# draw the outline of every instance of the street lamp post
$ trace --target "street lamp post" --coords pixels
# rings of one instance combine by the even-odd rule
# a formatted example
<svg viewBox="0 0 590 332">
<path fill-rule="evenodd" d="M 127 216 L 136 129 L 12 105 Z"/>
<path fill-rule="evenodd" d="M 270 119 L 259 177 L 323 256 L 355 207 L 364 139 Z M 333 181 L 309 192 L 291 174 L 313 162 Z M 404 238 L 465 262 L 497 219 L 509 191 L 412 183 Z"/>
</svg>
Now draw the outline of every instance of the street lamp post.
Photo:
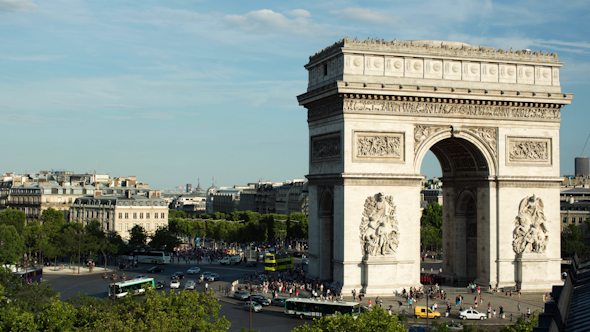
<svg viewBox="0 0 590 332">
<path fill-rule="evenodd" d="M 79 244 L 78 267 L 78 274 L 80 274 L 81 256 L 81 235 L 83 234 L 83 230 L 80 230 L 76 232 L 79 234 Z"/>
</svg>

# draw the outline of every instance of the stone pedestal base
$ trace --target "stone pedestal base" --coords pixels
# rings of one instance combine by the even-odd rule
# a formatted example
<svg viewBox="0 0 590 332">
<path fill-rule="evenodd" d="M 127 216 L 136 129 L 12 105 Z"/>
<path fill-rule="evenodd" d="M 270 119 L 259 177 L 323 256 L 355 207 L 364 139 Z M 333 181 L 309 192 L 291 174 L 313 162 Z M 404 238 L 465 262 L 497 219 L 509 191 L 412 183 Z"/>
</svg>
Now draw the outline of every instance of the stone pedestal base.
<svg viewBox="0 0 590 332">
<path fill-rule="evenodd" d="M 548 277 L 549 266 L 548 259 L 545 254 L 531 253 L 523 253 L 516 256 L 516 270 L 517 274 L 516 279 L 516 285 L 519 290 L 526 292 L 544 292 L 551 291 L 553 284 Z"/>
<path fill-rule="evenodd" d="M 396 291 L 400 292 L 405 287 L 407 291 L 412 286 L 419 286 L 419 273 L 416 281 L 412 272 L 414 262 L 403 262 L 395 259 L 395 257 L 384 257 L 371 257 L 362 261 L 362 291 L 367 296 L 392 296 Z"/>
</svg>

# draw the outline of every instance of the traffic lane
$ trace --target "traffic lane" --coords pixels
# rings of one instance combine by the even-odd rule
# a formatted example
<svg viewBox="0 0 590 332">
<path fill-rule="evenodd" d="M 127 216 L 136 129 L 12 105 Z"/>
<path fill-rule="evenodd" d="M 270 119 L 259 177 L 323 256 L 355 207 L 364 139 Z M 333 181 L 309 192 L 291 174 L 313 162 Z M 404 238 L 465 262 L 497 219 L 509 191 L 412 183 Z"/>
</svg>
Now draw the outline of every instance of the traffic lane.
<svg viewBox="0 0 590 332">
<path fill-rule="evenodd" d="M 44 282 L 49 283 L 60 296 L 60 300 L 64 301 L 77 296 L 81 293 L 85 293 L 92 297 L 105 298 L 108 296 L 107 290 L 108 288 L 108 284 L 112 282 L 110 279 L 103 279 L 101 275 L 97 274 L 85 275 L 58 275 L 44 274 Z"/>
<path fill-rule="evenodd" d="M 263 307 L 262 311 L 258 313 L 252 312 L 252 330 L 264 332 L 273 332 L 292 331 L 294 328 L 303 324 L 313 324 L 312 320 L 302 320 L 286 316 L 283 311 L 271 311 L 267 309 L 269 307 Z M 228 331 L 231 332 L 235 332 L 240 331 L 243 327 L 248 328 L 250 320 L 250 311 L 243 309 L 243 304 L 235 305 L 221 302 L 221 308 L 219 312 L 219 317 L 223 316 L 230 321 L 231 325 Z"/>
</svg>

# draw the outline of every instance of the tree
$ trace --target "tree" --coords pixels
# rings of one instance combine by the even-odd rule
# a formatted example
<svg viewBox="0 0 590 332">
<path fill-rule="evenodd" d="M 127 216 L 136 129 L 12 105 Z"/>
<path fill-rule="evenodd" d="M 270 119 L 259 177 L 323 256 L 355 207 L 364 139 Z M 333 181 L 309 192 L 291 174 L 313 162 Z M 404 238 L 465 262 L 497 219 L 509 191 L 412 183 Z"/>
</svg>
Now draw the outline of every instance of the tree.
<svg viewBox="0 0 590 332">
<path fill-rule="evenodd" d="M 1 265 L 8 264 L 13 264 L 18 262 L 19 258 L 24 254 L 25 250 L 25 242 L 23 237 L 19 236 L 18 232 L 15 226 L 12 225 L 0 224 L 0 261 Z"/>
<path fill-rule="evenodd" d="M 308 232 L 309 222 L 308 218 L 305 214 L 301 213 L 292 213 L 289 217 L 288 229 L 287 230 L 287 235 L 292 238 L 299 239 L 308 239 Z"/>
<path fill-rule="evenodd" d="M 421 227 L 421 243 L 423 250 L 434 247 L 438 248 L 442 246 L 442 206 L 436 202 L 433 202 L 426 207 L 423 211 L 420 221 Z"/>
<path fill-rule="evenodd" d="M 399 321 L 398 316 L 391 316 L 382 308 L 375 306 L 373 310 L 365 313 L 359 314 L 358 318 L 354 319 L 351 315 L 325 316 L 318 319 L 314 319 L 314 325 L 310 326 L 306 324 L 295 328 L 292 332 L 318 332 L 322 331 L 335 332 L 366 332 L 381 331 L 400 332 L 407 331 L 404 326 Z"/>
<path fill-rule="evenodd" d="M 166 251 L 170 252 L 181 243 L 176 236 L 172 235 L 168 228 L 169 227 L 162 227 L 157 229 L 151 239 L 149 246 L 154 249 L 162 249 L 162 248 Z"/>
<path fill-rule="evenodd" d="M 18 233 L 22 234 L 24 228 L 26 223 L 26 216 L 24 212 L 19 210 L 9 208 L 0 212 L 0 224 L 10 225 L 14 226 Z"/>
<path fill-rule="evenodd" d="M 130 231 L 131 235 L 128 244 L 131 250 L 137 250 L 146 249 L 146 245 L 148 237 L 144 229 L 144 228 L 139 225 L 135 225 Z"/>
<path fill-rule="evenodd" d="M 538 319 L 537 316 L 539 315 L 531 315 L 528 320 L 526 320 L 521 317 L 519 317 L 515 324 L 502 327 L 499 331 L 500 332 L 532 332 L 533 328 L 537 327 L 538 323 Z"/>
<path fill-rule="evenodd" d="M 572 257 L 576 253 L 580 255 L 587 253 L 589 248 L 585 245 L 583 241 L 583 237 L 581 229 L 577 225 L 573 224 L 569 224 L 567 228 L 562 232 L 562 240 L 561 245 L 562 257 Z"/>
<path fill-rule="evenodd" d="M 67 223 L 66 222 L 62 211 L 56 210 L 50 207 L 42 212 L 41 219 L 42 222 L 45 223 L 50 222 L 55 224 L 58 226 L 62 226 Z"/>
</svg>

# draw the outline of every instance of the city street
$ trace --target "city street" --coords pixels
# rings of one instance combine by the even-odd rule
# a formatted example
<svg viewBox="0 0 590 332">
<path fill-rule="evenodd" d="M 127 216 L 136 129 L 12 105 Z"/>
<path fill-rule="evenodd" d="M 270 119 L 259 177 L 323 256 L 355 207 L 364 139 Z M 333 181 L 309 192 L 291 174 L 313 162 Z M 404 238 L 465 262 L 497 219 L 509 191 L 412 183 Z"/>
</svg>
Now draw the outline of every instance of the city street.
<svg viewBox="0 0 590 332">
<path fill-rule="evenodd" d="M 246 267 L 244 263 L 230 266 L 224 266 L 216 263 L 210 264 L 205 263 L 198 265 L 201 269 L 201 273 L 206 271 L 220 274 L 220 281 L 209 282 L 209 288 L 218 293 L 214 296 L 219 299 L 221 305 L 220 316 L 225 316 L 231 323 L 230 331 L 238 331 L 243 327 L 249 327 L 250 312 L 243 310 L 241 301 L 233 299 L 232 294 L 225 295 L 224 290 L 230 286 L 232 282 L 248 274 L 264 271 L 263 265 L 259 264 L 255 267 Z M 77 274 L 77 268 L 54 271 L 52 267 L 44 269 L 44 281 L 52 285 L 61 296 L 62 300 L 74 297 L 80 292 L 99 298 L 107 298 L 107 285 L 112 281 L 102 278 L 105 269 L 98 267 L 90 274 L 87 269 L 81 269 L 81 275 Z M 489 302 L 492 308 L 498 310 L 500 305 L 504 306 L 506 314 L 505 320 L 498 317 L 480 321 L 467 321 L 471 324 L 485 325 L 488 329 L 493 330 L 507 324 L 511 324 L 510 317 L 515 321 L 519 315 L 518 306 L 519 302 L 521 306 L 520 314 L 525 313 L 528 307 L 533 312 L 537 310 L 541 311 L 543 306 L 541 293 L 523 294 L 520 298 L 516 293 L 511 297 L 501 293 L 492 294 L 487 292 L 482 293 L 483 301 L 478 310 L 485 313 Z M 289 331 L 303 323 L 311 324 L 310 320 L 303 321 L 285 316 L 281 307 L 272 307 L 265 307 L 261 313 L 252 313 L 252 329 L 262 331 Z M 147 273 L 147 269 L 153 265 L 144 264 L 134 269 L 118 271 L 119 276 L 124 272 L 128 280 L 139 274 L 150 276 L 157 280 L 165 280 L 168 285 L 172 274 L 176 272 L 185 272 L 185 278 L 181 280 L 181 291 L 188 279 L 198 281 L 199 274 L 187 275 L 186 271 L 197 264 L 187 264 L 182 262 L 163 266 L 166 271 L 157 273 Z M 474 294 L 469 293 L 465 287 L 452 287 L 443 285 L 443 289 L 447 291 L 448 297 L 453 304 L 451 314 L 448 318 L 440 318 L 441 322 L 459 321 L 457 314 L 459 307 L 454 305 L 454 298 L 460 294 L 464 296 L 464 308 L 468 308 L 473 305 Z M 383 295 L 383 306 L 386 310 L 391 305 L 396 313 L 405 310 L 409 320 L 407 327 L 414 323 L 409 306 L 405 298 Z M 436 272 L 440 268 L 441 262 L 427 259 L 422 265 L 424 272 L 429 273 L 431 268 Z M 430 299 L 429 304 L 438 303 L 438 311 L 444 314 L 446 307 L 443 301 L 438 299 Z M 426 298 L 418 301 L 417 305 L 426 306 Z M 204 291 L 204 284 L 197 284 L 197 291 Z M 352 301 L 352 296 L 344 293 L 344 300 Z M 295 257 L 295 264 L 299 264 L 301 259 Z M 425 319 L 421 319 L 419 323 L 425 323 Z M 369 303 L 367 298 L 362 304 Z M 170 291 L 167 285 L 164 291 Z M 401 308 L 398 301 L 402 302 Z"/>
</svg>

